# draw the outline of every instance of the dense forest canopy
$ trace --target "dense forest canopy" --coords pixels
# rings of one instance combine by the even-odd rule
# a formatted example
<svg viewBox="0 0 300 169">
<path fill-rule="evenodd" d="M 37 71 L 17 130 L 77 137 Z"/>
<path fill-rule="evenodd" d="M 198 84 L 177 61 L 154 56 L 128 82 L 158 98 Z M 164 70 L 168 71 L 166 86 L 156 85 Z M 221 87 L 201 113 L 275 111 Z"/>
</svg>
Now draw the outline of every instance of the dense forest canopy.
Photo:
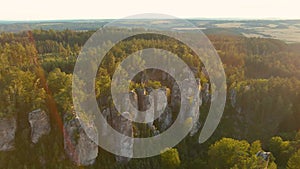
<svg viewBox="0 0 300 169">
<path fill-rule="evenodd" d="M 95 163 L 85 168 L 122 169 L 128 168 L 135 169 L 146 168 L 161 169 L 236 168 L 264 168 L 267 162 L 256 154 L 260 151 L 268 151 L 272 153 L 268 163 L 269 168 L 281 168 L 298 169 L 300 158 L 300 122 L 300 49 L 300 44 L 287 44 L 279 40 L 259 38 L 248 38 L 239 35 L 217 34 L 211 33 L 208 37 L 216 49 L 223 63 L 225 69 L 228 89 L 227 100 L 223 118 L 217 130 L 211 138 L 203 144 L 198 144 L 198 134 L 192 137 L 188 137 L 175 147 L 167 150 L 159 156 L 143 159 L 133 159 L 125 164 L 116 162 L 113 155 L 101 149 Z M 69 161 L 64 151 L 63 136 L 61 128 L 62 119 L 67 115 L 70 119 L 74 118 L 72 100 L 72 74 L 76 60 L 84 44 L 95 31 L 78 31 L 68 30 L 58 31 L 41 29 L 18 33 L 0 33 L 0 118 L 17 118 L 17 128 L 14 151 L 0 152 L 0 168 L 82 168 Z M 209 78 L 205 73 L 204 66 L 192 50 L 178 41 L 171 38 L 153 35 L 139 35 L 120 42 L 108 52 L 100 67 L 97 75 L 95 92 L 98 100 L 110 100 L 110 84 L 114 71 L 123 59 L 133 52 L 146 48 L 158 48 L 167 50 L 178 54 L 195 72 L 195 77 L 199 78 L 202 84 L 209 84 Z M 37 109 L 43 109 L 49 114 L 52 129 L 50 134 L 43 137 L 35 146 L 29 140 L 30 133 L 27 119 L 28 113 Z M 169 98 L 172 90 L 168 80 L 161 80 L 162 72 L 148 70 L 136 76 L 131 85 L 131 89 L 144 88 L 166 88 Z M 210 106 L 209 98 L 200 108 L 200 125 L 204 122 Z M 144 73 L 153 78 L 144 84 L 141 79 Z M 176 118 L 176 110 L 172 110 L 173 118 Z M 137 124 L 134 129 L 144 127 Z"/>
</svg>

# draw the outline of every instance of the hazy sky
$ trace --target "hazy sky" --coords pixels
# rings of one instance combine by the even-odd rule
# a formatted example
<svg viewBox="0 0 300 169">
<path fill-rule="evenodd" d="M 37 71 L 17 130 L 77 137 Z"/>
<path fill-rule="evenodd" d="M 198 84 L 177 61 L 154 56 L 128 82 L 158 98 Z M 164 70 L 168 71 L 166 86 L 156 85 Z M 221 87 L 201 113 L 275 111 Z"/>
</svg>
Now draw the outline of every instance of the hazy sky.
<svg viewBox="0 0 300 169">
<path fill-rule="evenodd" d="M 1 0 L 0 15 L 0 20 L 41 20 L 64 19 L 91 19 L 114 18 L 122 18 L 130 15 L 142 13 L 160 13 L 182 18 L 240 18 L 259 19 L 270 18 L 293 19 L 300 19 L 300 5 L 299 0 L 149 0 L 145 1 L 141 0 L 85 0 L 81 1 L 69 0 L 49 0 L 45 1 L 41 0 Z"/>
</svg>

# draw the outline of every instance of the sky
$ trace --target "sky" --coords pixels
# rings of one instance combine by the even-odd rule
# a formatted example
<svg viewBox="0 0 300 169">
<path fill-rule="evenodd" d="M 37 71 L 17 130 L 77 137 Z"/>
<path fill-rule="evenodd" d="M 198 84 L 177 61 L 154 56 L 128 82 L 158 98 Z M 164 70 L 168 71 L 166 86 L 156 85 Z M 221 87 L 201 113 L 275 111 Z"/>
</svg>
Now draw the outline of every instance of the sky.
<svg viewBox="0 0 300 169">
<path fill-rule="evenodd" d="M 77 19 L 120 19 L 132 15 L 143 13 L 158 13 L 171 15 L 180 18 L 221 18 L 252 19 L 300 19 L 300 0 L 146 0 L 82 0 L 84 1 L 69 0 L 1 0 L 0 13 L 0 20 L 54 20 Z"/>
</svg>

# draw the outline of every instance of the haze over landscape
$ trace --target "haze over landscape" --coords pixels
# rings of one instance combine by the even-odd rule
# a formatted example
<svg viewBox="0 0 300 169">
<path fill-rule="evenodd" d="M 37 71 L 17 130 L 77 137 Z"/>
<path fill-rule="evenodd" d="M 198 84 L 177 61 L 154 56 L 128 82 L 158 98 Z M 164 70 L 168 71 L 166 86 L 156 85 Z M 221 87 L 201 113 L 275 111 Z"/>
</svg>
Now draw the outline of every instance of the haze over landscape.
<svg viewBox="0 0 300 169">
<path fill-rule="evenodd" d="M 100 0 L 73 1 L 69 0 L 62 1 L 58 0 L 47 1 L 31 0 L 21 1 L 15 0 L 1 1 L 0 20 L 55 20 L 78 19 L 118 19 L 135 14 L 146 13 L 159 13 L 172 15 L 181 18 L 219 18 L 256 19 L 300 19 L 300 14 L 298 9 L 299 5 L 299 1 L 295 0 L 242 0 L 201 0 L 197 1 L 193 0 L 179 1 L 167 1 L 155 0 L 149 1 L 129 0 L 125 1 L 109 0 L 108 1 Z"/>
</svg>

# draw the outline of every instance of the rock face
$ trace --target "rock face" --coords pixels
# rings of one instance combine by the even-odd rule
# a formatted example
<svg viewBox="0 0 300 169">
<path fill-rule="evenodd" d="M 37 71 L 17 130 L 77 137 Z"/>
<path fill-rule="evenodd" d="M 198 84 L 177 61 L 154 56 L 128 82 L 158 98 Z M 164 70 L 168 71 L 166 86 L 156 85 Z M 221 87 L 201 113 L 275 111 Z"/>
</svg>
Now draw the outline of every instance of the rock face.
<svg viewBox="0 0 300 169">
<path fill-rule="evenodd" d="M 179 108 L 181 100 L 180 98 L 181 96 L 179 87 L 175 82 L 172 88 L 171 99 L 171 106 L 174 108 L 180 109 Z"/>
<path fill-rule="evenodd" d="M 110 118 L 110 110 L 111 109 L 107 108 L 103 110 L 102 113 L 103 116 L 107 123 L 109 123 L 111 119 Z M 103 136 L 107 136 L 108 134 L 107 127 L 108 129 L 108 124 L 101 124 L 101 130 L 100 134 Z"/>
<path fill-rule="evenodd" d="M 162 97 L 165 96 L 166 96 L 166 90 L 165 88 L 162 88 L 158 90 L 162 92 L 159 94 L 158 92 L 154 93 L 154 108 L 155 114 L 157 117 L 159 113 L 160 114 L 163 112 L 167 105 L 162 104 L 166 101 L 167 103 L 167 100 L 164 100 L 167 99 L 166 97 L 165 99 Z"/>
<path fill-rule="evenodd" d="M 124 138 L 117 140 L 106 140 L 108 141 L 112 144 L 114 144 L 120 152 L 118 153 L 127 154 L 128 157 L 133 156 L 133 144 L 134 144 L 133 140 L 134 134 L 132 122 L 131 120 L 127 120 L 133 118 L 131 113 L 127 112 L 122 112 L 122 114 L 119 113 L 117 109 L 113 106 L 109 108 L 105 108 L 102 112 L 103 115 L 107 122 L 106 124 L 101 125 L 101 133 L 102 137 L 108 137 L 110 136 L 108 132 L 107 131 L 108 125 L 109 125 L 122 134 L 128 136 L 128 138 Z M 116 161 L 120 163 L 127 163 L 131 158 L 119 156 L 116 156 Z"/>
<path fill-rule="evenodd" d="M 50 125 L 49 118 L 46 112 L 40 109 L 33 111 L 29 113 L 28 118 L 31 128 L 31 139 L 33 143 L 37 143 L 42 136 L 50 133 L 51 129 Z"/>
<path fill-rule="evenodd" d="M 122 115 L 122 116 L 117 117 L 114 121 L 114 126 L 118 131 L 124 135 L 129 136 L 129 138 L 123 138 L 120 140 L 115 140 L 115 144 L 119 147 L 120 152 L 132 157 L 133 155 L 133 143 L 134 145 L 133 138 L 133 129 L 132 122 L 129 120 L 127 119 L 131 119 L 130 115 L 131 114 L 127 112 L 123 112 Z M 120 156 L 116 156 L 116 161 L 120 163 L 125 163 L 129 161 L 131 159 L 129 158 Z M 123 118 L 126 117 L 128 118 Z"/>
<path fill-rule="evenodd" d="M 209 83 L 204 83 L 203 85 L 202 94 L 201 95 L 204 102 L 206 103 L 210 101 L 210 96 L 211 98 L 209 91 L 210 86 Z"/>
<path fill-rule="evenodd" d="M 170 100 L 166 97 L 168 89 L 164 87 L 157 90 L 148 87 L 144 88 L 138 88 L 128 93 L 129 97 L 125 97 L 121 102 L 121 105 L 117 105 L 109 104 L 103 107 L 102 114 L 106 120 L 107 124 L 102 124 L 101 135 L 110 137 L 107 131 L 108 124 L 109 125 L 119 132 L 128 137 L 117 140 L 111 140 L 111 143 L 118 147 L 119 153 L 126 154 L 130 157 L 116 156 L 116 161 L 120 163 L 126 163 L 132 158 L 130 158 L 133 154 L 134 136 L 155 136 L 165 131 L 172 125 L 174 112 L 176 112 L 182 106 L 185 113 L 182 117 L 185 119 L 181 122 L 184 123 L 187 117 L 192 117 L 192 128 L 190 134 L 192 136 L 197 133 L 200 127 L 199 116 L 199 107 L 202 101 L 200 97 L 201 88 L 200 81 L 199 79 L 197 89 L 192 89 L 193 85 L 185 84 L 189 81 L 183 82 L 187 87 L 181 96 L 181 94 L 178 84 L 174 84 L 172 88 Z M 74 122 L 68 122 L 76 124 L 68 124 L 66 128 L 71 136 L 71 141 L 74 142 L 72 137 L 73 133 L 77 132 L 78 125 Z M 191 104 L 180 105 L 182 96 L 187 99 L 193 98 L 192 103 L 199 102 L 199 106 L 191 106 Z M 134 123 L 129 119 L 141 119 L 147 122 L 147 126 Z M 75 154 L 66 147 L 68 154 Z M 206 90 L 208 96 L 209 94 L 209 86 L 207 85 Z M 76 146 L 80 143 L 78 142 L 73 143 Z M 195 95 L 199 97 L 190 97 Z M 136 113 L 138 109 L 140 112 Z M 133 105 L 130 107 L 130 103 Z M 80 132 L 76 135 L 80 135 Z"/>
<path fill-rule="evenodd" d="M 67 120 L 68 118 L 69 117 L 65 116 L 64 121 L 64 148 L 66 153 L 73 162 L 74 162 L 79 166 L 85 166 L 92 165 L 95 161 L 98 155 L 98 145 L 96 144 L 90 139 L 81 126 L 79 121 L 78 118 L 72 118 L 72 120 Z M 95 126 L 91 124 L 86 124 L 88 125 L 88 130 L 89 136 L 92 136 L 97 139 L 98 137 L 97 131 Z"/>
<path fill-rule="evenodd" d="M 193 126 L 190 132 L 190 136 L 194 136 L 199 130 L 201 125 L 199 121 L 200 113 L 200 107 L 202 103 L 202 98 L 200 97 L 201 91 L 200 93 L 201 89 L 200 79 L 197 79 L 197 83 L 199 88 L 198 87 L 197 93 L 198 97 L 193 99 L 195 100 L 194 101 L 199 103 L 199 106 L 195 107 L 195 109 L 191 112 L 193 116 Z"/>
<path fill-rule="evenodd" d="M 172 120 L 172 112 L 170 108 L 168 107 L 167 107 L 164 112 L 159 118 L 159 121 L 161 125 L 160 126 L 160 130 L 158 131 L 162 132 L 164 131 L 169 127 L 170 127 L 173 121 Z"/>
<path fill-rule="evenodd" d="M 16 123 L 16 119 L 14 118 L 3 118 L 5 119 L 0 119 L 0 151 L 6 151 L 13 150 L 14 148 L 14 143 L 16 128 L 17 128 Z"/>
<path fill-rule="evenodd" d="M 199 96 L 193 99 L 193 103 L 194 103 L 198 102 L 200 107 L 202 103 L 202 99 L 203 99 L 207 102 L 208 102 L 210 98 L 209 93 L 209 84 L 204 84 L 204 88 L 201 93 L 201 88 L 200 79 L 197 79 L 198 88 L 196 89 L 192 89 L 190 85 L 190 84 L 185 82 L 186 80 L 178 83 L 183 83 L 185 87 L 186 85 L 186 91 L 182 91 L 182 95 L 178 85 L 175 83 L 172 88 L 171 101 L 171 106 L 173 110 L 179 110 L 181 106 L 182 107 L 185 113 L 182 117 L 182 121 L 188 117 L 193 117 L 192 121 L 193 125 L 193 126 L 190 132 L 190 136 L 192 136 L 196 134 L 200 128 L 199 115 L 200 117 L 200 110 L 198 106 L 196 106 L 192 108 L 190 104 L 182 105 L 181 104 L 181 97 L 187 97 L 184 99 L 190 99 L 186 96 L 191 95 L 191 93 L 197 92 L 195 94 Z M 172 122 L 172 118 L 170 119 L 163 117 L 166 121 L 166 124 L 171 124 Z M 164 126 L 161 127 L 164 129 Z"/>
<path fill-rule="evenodd" d="M 236 99 L 237 93 L 235 89 L 232 89 L 230 92 L 230 99 L 232 107 L 236 107 Z"/>
</svg>

